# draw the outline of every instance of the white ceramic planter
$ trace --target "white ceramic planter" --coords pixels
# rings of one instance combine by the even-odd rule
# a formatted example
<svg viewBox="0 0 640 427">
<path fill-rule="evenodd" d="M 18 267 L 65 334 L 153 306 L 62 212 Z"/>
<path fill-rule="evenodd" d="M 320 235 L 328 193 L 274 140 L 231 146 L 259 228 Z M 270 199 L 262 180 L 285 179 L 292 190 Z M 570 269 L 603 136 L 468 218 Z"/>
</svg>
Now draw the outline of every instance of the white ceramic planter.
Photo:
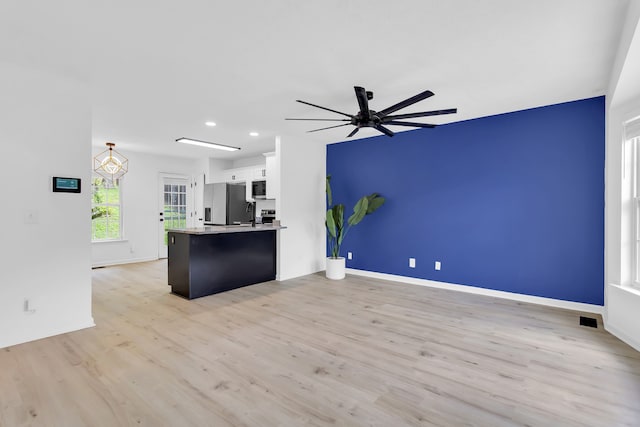
<svg viewBox="0 0 640 427">
<path fill-rule="evenodd" d="M 327 257 L 326 262 L 326 278 L 334 280 L 340 280 L 345 278 L 345 257 L 333 258 Z"/>
</svg>

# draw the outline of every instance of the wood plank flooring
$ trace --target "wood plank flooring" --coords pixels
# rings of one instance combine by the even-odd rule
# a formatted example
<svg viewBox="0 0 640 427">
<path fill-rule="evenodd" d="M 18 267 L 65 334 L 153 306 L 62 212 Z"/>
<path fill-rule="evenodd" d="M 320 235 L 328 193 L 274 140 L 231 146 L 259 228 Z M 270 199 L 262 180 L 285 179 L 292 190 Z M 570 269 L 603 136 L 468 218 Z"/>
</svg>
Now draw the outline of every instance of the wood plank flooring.
<svg viewBox="0 0 640 427">
<path fill-rule="evenodd" d="M 640 426 L 640 354 L 603 330 L 600 318 L 598 330 L 577 325 L 580 313 L 475 295 L 352 276 L 343 281 L 329 281 L 319 274 L 283 282 L 269 282 L 190 301 L 170 294 L 166 281 L 166 262 L 160 261 L 93 270 L 93 310 L 96 327 L 0 350 L 0 426 L 341 426 Z"/>
</svg>

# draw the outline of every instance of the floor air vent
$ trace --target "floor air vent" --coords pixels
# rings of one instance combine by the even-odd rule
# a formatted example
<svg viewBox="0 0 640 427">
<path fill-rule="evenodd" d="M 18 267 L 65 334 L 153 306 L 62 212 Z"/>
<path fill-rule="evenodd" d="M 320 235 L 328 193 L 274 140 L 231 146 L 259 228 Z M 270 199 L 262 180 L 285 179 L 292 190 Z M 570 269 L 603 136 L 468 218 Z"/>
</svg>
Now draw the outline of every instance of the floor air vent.
<svg viewBox="0 0 640 427">
<path fill-rule="evenodd" d="M 597 319 L 583 316 L 580 316 L 580 325 L 590 327 L 597 328 Z"/>
</svg>

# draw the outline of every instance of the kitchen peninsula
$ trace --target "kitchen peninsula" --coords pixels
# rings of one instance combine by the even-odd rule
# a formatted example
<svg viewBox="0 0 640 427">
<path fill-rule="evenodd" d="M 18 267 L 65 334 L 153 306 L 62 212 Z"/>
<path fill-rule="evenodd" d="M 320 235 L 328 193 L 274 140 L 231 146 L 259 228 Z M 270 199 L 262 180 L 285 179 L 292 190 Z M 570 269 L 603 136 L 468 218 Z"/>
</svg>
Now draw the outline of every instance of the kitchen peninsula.
<svg viewBox="0 0 640 427">
<path fill-rule="evenodd" d="M 174 229 L 168 231 L 168 282 L 173 293 L 188 299 L 196 298 L 275 279 L 276 275 L 276 237 L 277 231 L 286 227 L 262 224 L 254 227 L 249 225 L 207 226 L 198 228 Z"/>
</svg>

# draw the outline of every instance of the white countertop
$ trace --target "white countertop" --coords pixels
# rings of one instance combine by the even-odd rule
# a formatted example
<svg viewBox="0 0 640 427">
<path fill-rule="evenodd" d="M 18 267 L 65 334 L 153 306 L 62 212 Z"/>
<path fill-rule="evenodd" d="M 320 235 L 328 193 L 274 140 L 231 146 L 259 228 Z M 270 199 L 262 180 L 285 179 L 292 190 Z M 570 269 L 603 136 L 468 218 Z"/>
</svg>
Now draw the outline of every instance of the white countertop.
<svg viewBox="0 0 640 427">
<path fill-rule="evenodd" d="M 248 232 L 271 231 L 288 228 L 284 226 L 274 226 L 270 224 L 256 224 L 255 228 L 250 225 L 237 225 L 215 226 L 210 226 L 176 229 L 170 229 L 166 231 L 172 232 L 197 235 L 208 234 L 216 234 L 231 233 Z"/>
</svg>

